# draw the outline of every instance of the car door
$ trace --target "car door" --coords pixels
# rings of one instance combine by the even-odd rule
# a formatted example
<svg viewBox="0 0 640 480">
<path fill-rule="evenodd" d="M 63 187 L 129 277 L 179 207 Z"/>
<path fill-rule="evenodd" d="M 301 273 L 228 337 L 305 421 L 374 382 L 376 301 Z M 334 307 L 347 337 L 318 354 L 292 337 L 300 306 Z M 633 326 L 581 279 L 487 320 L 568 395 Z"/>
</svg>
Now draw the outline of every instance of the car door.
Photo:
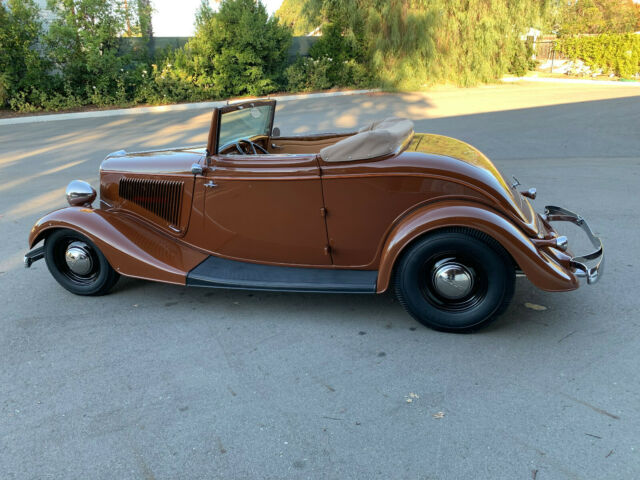
<svg viewBox="0 0 640 480">
<path fill-rule="evenodd" d="M 314 266 L 331 265 L 331 258 L 328 247 L 319 169 L 315 155 L 211 155 L 205 173 L 205 201 L 204 212 L 206 249 L 223 256 L 242 260 L 281 264 Z"/>
</svg>

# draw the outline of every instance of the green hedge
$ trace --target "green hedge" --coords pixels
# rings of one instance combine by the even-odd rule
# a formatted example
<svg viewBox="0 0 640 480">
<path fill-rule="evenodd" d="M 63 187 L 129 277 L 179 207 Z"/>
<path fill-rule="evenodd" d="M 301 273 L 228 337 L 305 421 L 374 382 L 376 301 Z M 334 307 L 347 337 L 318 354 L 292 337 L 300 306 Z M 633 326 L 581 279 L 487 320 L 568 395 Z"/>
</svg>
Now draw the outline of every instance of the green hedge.
<svg viewBox="0 0 640 480">
<path fill-rule="evenodd" d="M 623 78 L 629 78 L 640 73 L 640 35 L 630 34 L 602 34 L 595 36 L 580 36 L 564 37 L 557 42 L 557 50 L 572 60 L 581 60 L 588 66 L 595 70 L 601 69 L 605 74 L 612 73 Z"/>
</svg>

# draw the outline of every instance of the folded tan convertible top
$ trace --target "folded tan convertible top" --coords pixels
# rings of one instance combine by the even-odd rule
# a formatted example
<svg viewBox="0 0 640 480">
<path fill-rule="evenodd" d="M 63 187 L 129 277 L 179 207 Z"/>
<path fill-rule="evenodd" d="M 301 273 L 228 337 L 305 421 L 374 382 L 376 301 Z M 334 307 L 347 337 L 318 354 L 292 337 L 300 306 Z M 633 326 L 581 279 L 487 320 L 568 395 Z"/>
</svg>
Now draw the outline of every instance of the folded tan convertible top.
<svg viewBox="0 0 640 480">
<path fill-rule="evenodd" d="M 381 121 L 374 122 L 367 126 L 360 129 L 359 132 L 336 143 L 320 150 L 320 157 L 327 162 L 334 162 L 364 160 L 391 154 L 399 149 L 409 136 L 413 136 L 414 126 L 412 121 L 404 118 L 391 117 Z"/>
</svg>

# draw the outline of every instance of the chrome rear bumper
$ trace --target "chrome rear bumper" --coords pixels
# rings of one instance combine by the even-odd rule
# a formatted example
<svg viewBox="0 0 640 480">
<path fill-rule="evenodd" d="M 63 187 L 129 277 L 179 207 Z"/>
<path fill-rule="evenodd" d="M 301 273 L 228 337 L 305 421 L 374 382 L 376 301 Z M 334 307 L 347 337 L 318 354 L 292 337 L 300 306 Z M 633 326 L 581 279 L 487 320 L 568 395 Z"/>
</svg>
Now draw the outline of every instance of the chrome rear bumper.
<svg viewBox="0 0 640 480">
<path fill-rule="evenodd" d="M 573 223 L 582 229 L 587 235 L 591 243 L 596 250 L 591 253 L 571 258 L 570 264 L 575 270 L 576 276 L 586 278 L 588 284 L 592 284 L 596 282 L 602 274 L 604 263 L 604 255 L 602 242 L 599 237 L 595 236 L 588 224 L 580 215 L 560 207 L 554 206 L 546 206 L 543 217 L 547 222 L 562 221 Z"/>
</svg>

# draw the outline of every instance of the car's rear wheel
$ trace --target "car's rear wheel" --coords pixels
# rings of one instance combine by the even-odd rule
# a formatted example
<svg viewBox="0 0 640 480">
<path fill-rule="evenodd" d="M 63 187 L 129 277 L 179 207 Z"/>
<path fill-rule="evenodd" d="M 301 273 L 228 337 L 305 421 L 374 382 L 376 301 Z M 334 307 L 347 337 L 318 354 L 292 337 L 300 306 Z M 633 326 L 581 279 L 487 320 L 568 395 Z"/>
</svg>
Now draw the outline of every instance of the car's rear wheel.
<svg viewBox="0 0 640 480">
<path fill-rule="evenodd" d="M 514 264 L 508 253 L 493 238 L 472 229 L 455 228 L 430 234 L 414 243 L 402 256 L 395 271 L 395 290 L 399 301 L 409 313 L 421 323 L 436 330 L 463 333 L 475 331 L 487 325 L 507 308 L 513 296 L 515 280 Z"/>
<path fill-rule="evenodd" d="M 64 288 L 77 295 L 104 295 L 113 287 L 119 278 L 119 274 L 113 269 L 97 246 L 84 235 L 69 229 L 60 229 L 49 235 L 45 240 L 45 260 L 50 273 Z"/>
</svg>

